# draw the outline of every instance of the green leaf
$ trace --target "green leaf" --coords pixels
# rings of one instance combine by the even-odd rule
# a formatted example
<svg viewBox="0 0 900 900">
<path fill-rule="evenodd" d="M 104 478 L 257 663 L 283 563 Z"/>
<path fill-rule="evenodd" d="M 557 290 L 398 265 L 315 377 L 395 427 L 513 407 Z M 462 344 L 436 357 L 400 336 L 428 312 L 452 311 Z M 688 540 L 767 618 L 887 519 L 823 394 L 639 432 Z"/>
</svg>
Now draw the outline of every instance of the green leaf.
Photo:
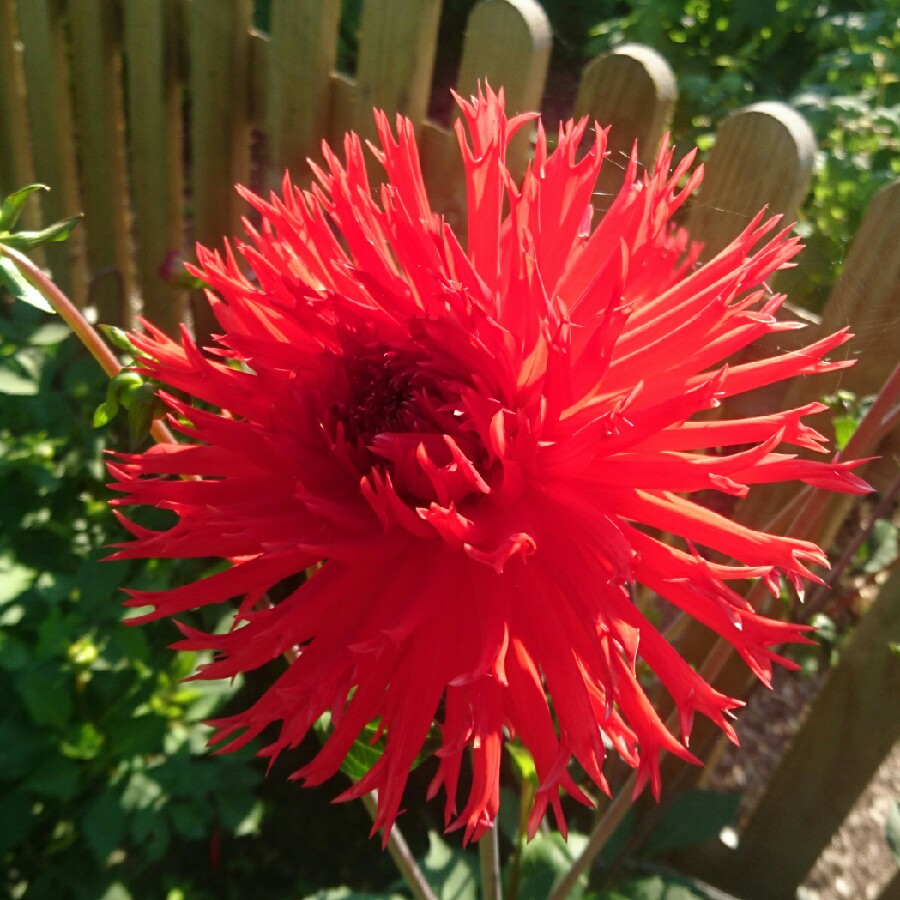
<svg viewBox="0 0 900 900">
<path fill-rule="evenodd" d="M 56 312 L 43 295 L 26 280 L 12 260 L 4 256 L 0 256 L 0 287 L 4 288 L 10 293 L 14 300 L 20 300 L 45 312 L 52 313 Z"/>
<path fill-rule="evenodd" d="M 711 894 L 704 890 L 702 886 L 688 878 L 674 874 L 656 874 L 630 879 L 626 883 L 619 885 L 610 893 L 601 893 L 602 900 L 647 900 L 712 900 Z"/>
<path fill-rule="evenodd" d="M 264 812 L 264 807 L 261 801 L 254 801 L 248 812 L 237 824 L 233 829 L 234 836 L 254 835 L 259 833 L 260 828 Z"/>
<path fill-rule="evenodd" d="M 251 788 L 255 786 L 257 775 L 256 770 L 244 767 L 241 760 L 230 757 L 234 764 L 227 773 L 221 773 L 222 781 L 226 788 L 215 790 L 211 796 L 216 808 L 217 818 L 226 829 L 237 835 L 254 834 L 258 832 L 264 811 L 263 805 L 256 797 Z"/>
<path fill-rule="evenodd" d="M 43 184 L 35 183 L 24 187 L 7 196 L 0 207 L 0 232 L 10 232 L 16 225 L 27 198 L 33 193 L 40 190 L 49 191 L 49 187 Z"/>
<path fill-rule="evenodd" d="M 135 841 L 143 847 L 146 858 L 148 862 L 156 861 L 164 855 L 170 844 L 171 836 L 166 818 L 162 812 L 149 808 L 142 808 L 137 810 L 132 814 L 130 824 L 130 832 Z"/>
<path fill-rule="evenodd" d="M 356 782 L 366 775 L 382 755 L 384 750 L 383 741 L 373 746 L 367 742 L 366 737 L 374 734 L 370 725 L 361 733 L 361 737 L 355 740 L 341 766 L 341 771 Z"/>
<path fill-rule="evenodd" d="M 582 852 L 587 842 L 586 836 L 570 832 L 566 841 L 557 832 L 539 834 L 524 847 L 521 860 L 521 885 L 518 895 L 519 900 L 544 900 L 550 893 L 553 887 L 571 867 L 574 861 Z M 568 894 L 569 900 L 580 900 L 587 883 L 586 872 L 579 880 L 578 884 Z"/>
<path fill-rule="evenodd" d="M 42 325 L 29 337 L 28 342 L 29 346 L 46 347 L 54 346 L 60 343 L 72 334 L 70 327 L 62 321 L 50 321 Z"/>
<path fill-rule="evenodd" d="M 341 771 L 355 782 L 359 781 L 375 764 L 384 752 L 384 743 L 383 738 L 373 745 L 372 741 L 377 733 L 378 724 L 373 722 L 366 725 L 351 747 L 341 766 Z M 327 740 L 332 731 L 331 717 L 329 713 L 325 713 L 316 722 L 315 729 L 322 744 Z"/>
<path fill-rule="evenodd" d="M 32 814 L 32 802 L 23 791 L 17 790 L 5 794 L 3 801 L 0 805 L 0 854 L 4 854 L 19 844 L 38 823 L 38 818 Z"/>
<path fill-rule="evenodd" d="M 833 419 L 833 424 L 835 432 L 835 442 L 837 450 L 842 450 L 846 447 L 856 430 L 859 423 L 857 419 L 849 416 L 840 416 Z"/>
<path fill-rule="evenodd" d="M 703 842 L 717 837 L 723 828 L 733 823 L 740 801 L 739 795 L 706 790 L 696 790 L 679 796 L 663 814 L 644 847 L 648 854 L 654 854 Z"/>
<path fill-rule="evenodd" d="M 868 542 L 871 546 L 870 554 L 863 567 L 863 571 L 868 574 L 876 574 L 892 565 L 898 556 L 898 539 L 897 528 L 891 521 L 879 519 L 874 524 L 871 536 Z"/>
<path fill-rule="evenodd" d="M 108 788 L 90 806 L 82 819 L 82 832 L 88 844 L 102 866 L 110 854 L 119 847 L 125 835 L 127 820 L 127 816 L 118 795 Z"/>
<path fill-rule="evenodd" d="M 307 896 L 302 900 L 405 900 L 404 895 L 392 893 L 390 894 L 380 893 L 358 892 L 346 887 L 338 887 L 340 888 L 325 889 Z"/>
<path fill-rule="evenodd" d="M 208 807 L 188 802 L 181 802 L 174 804 L 170 804 L 167 808 L 169 819 L 176 834 L 187 839 L 199 840 L 205 837 L 209 830 L 209 821 L 202 811 Z"/>
<path fill-rule="evenodd" d="M 82 722 L 69 731 L 66 737 L 60 745 L 60 750 L 63 755 L 74 760 L 88 761 L 95 758 L 103 747 L 104 737 L 91 722 Z"/>
<path fill-rule="evenodd" d="M 888 814 L 887 820 L 885 824 L 885 837 L 897 864 L 900 865 L 900 800 L 894 799 Z"/>
<path fill-rule="evenodd" d="M 98 900 L 132 900 L 132 895 L 124 884 L 118 881 L 110 885 Z"/>
<path fill-rule="evenodd" d="M 60 728 L 67 724 L 72 714 L 72 702 L 71 685 L 67 681 L 63 672 L 49 666 L 24 670 L 16 675 L 16 688 L 26 707 L 30 717 L 36 724 Z"/>
<path fill-rule="evenodd" d="M 480 882 L 477 855 L 448 845 L 434 832 L 429 832 L 429 849 L 420 864 L 424 875 L 439 900 L 478 900 Z"/>
<path fill-rule="evenodd" d="M 526 781 L 535 787 L 539 785 L 539 780 L 536 771 L 534 760 L 530 753 L 522 744 L 517 741 L 509 741 L 505 744 L 514 768 L 522 781 Z"/>
<path fill-rule="evenodd" d="M 122 806 L 127 810 L 141 810 L 157 806 L 164 801 L 164 793 L 158 782 L 141 771 L 134 771 L 130 778 L 122 796 Z"/>
<path fill-rule="evenodd" d="M 14 372 L 7 368 L 0 368 L 0 394 L 19 396 L 33 396 L 39 393 L 39 385 L 37 381 L 23 376 Z"/>
<path fill-rule="evenodd" d="M 31 585 L 37 573 L 33 569 L 17 564 L 7 556 L 2 556 L 0 560 L 0 606 L 16 598 L 27 588 Z M 2 373 L 0 373 L 0 379 L 2 379 Z"/>
<path fill-rule="evenodd" d="M 38 761 L 37 755 L 45 749 L 45 739 L 39 730 L 12 717 L 0 721 L 0 781 L 17 781 L 32 770 Z M 0 803 L 0 809 L 4 804 Z"/>
<path fill-rule="evenodd" d="M 56 756 L 44 760 L 30 775 L 23 785 L 28 789 L 39 795 L 58 799 L 64 801 L 69 801 L 77 795 L 81 786 L 81 771 L 78 765 L 65 757 Z"/>
<path fill-rule="evenodd" d="M 15 249 L 23 251 L 29 250 L 50 242 L 62 242 L 66 240 L 74 229 L 80 222 L 82 217 L 79 215 L 53 224 L 38 231 L 22 231 L 11 234 L 0 234 L 0 242 Z"/>
</svg>

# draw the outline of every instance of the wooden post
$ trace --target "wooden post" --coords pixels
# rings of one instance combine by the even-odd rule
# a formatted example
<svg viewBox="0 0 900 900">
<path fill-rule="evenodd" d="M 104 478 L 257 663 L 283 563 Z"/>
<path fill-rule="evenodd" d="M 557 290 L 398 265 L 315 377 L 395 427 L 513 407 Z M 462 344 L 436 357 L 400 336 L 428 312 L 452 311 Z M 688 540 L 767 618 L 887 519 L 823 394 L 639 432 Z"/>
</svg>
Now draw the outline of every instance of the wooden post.
<svg viewBox="0 0 900 900">
<path fill-rule="evenodd" d="M 425 117 L 430 90 L 441 4 L 440 0 L 364 0 L 360 24 L 359 51 L 354 99 L 353 129 L 363 137 L 372 138 L 376 134 L 372 108 L 383 109 L 391 119 L 394 113 L 400 113 L 411 119 L 418 130 Z"/>
<path fill-rule="evenodd" d="M 546 14 L 535 0 L 484 0 L 473 9 L 468 21 L 457 85 L 457 92 L 465 98 L 476 94 L 479 82 L 490 84 L 494 90 L 504 89 L 507 115 L 539 110 L 547 76 L 552 40 L 552 34 Z M 527 128 L 514 137 L 507 152 L 507 166 L 515 179 L 524 174 L 530 151 L 529 144 L 533 129 Z M 553 128 L 559 123 L 550 123 Z"/>
<path fill-rule="evenodd" d="M 704 181 L 695 196 L 687 227 L 692 237 L 704 243 L 703 259 L 709 259 L 730 242 L 762 207 L 767 206 L 772 214 L 781 213 L 787 225 L 793 220 L 808 188 L 815 158 L 816 142 L 808 124 L 797 112 L 782 103 L 766 102 L 752 105 L 729 116 L 718 129 L 715 144 L 706 164 Z"/>
<path fill-rule="evenodd" d="M 796 111 L 779 102 L 756 103 L 729 116 L 718 129 L 715 143 L 705 167 L 704 181 L 692 200 L 687 225 L 691 237 L 705 245 L 700 260 L 708 260 L 734 239 L 764 206 L 772 214 L 781 214 L 785 227 L 793 222 L 810 182 L 815 158 L 816 142 L 809 125 Z M 764 389 L 726 399 L 714 414 L 719 418 L 731 418 L 769 413 L 780 406 L 788 384 L 767 385 Z M 729 363 L 734 364 L 747 363 L 791 349 L 806 343 L 798 332 L 782 333 L 762 339 L 739 353 Z"/>
<path fill-rule="evenodd" d="M 824 310 L 820 331 L 824 336 L 847 325 L 855 335 L 854 339 L 834 352 L 836 358 L 856 358 L 856 363 L 852 368 L 828 375 L 818 384 L 796 383 L 789 394 L 789 401 L 815 392 L 809 399 L 816 399 L 839 388 L 851 391 L 860 398 L 877 393 L 900 356 L 900 255 L 897 236 L 900 232 L 900 180 L 881 189 L 873 198 L 852 244 L 841 276 L 832 293 Z M 880 449 L 881 458 L 866 467 L 865 476 L 880 489 L 895 476 L 900 455 L 900 434 L 893 434 L 883 442 Z"/>
<path fill-rule="evenodd" d="M 900 695 L 900 657 L 890 646 L 900 641 L 900 571 L 895 571 L 870 610 L 865 614 L 841 654 L 840 660 L 813 704 L 803 726 L 766 787 L 766 791 L 741 834 L 738 849 L 726 857 L 714 882 L 748 900 L 793 900 L 796 889 L 896 741 L 900 740 L 900 712 L 895 701 Z"/>
<path fill-rule="evenodd" d="M 90 276 L 89 301 L 96 307 L 99 322 L 128 326 L 131 322 L 132 283 L 125 160 L 121 60 L 115 3 L 111 0 L 77 0 L 68 4 L 72 32 L 72 67 L 83 205 L 89 226 L 85 231 Z"/>
<path fill-rule="evenodd" d="M 165 283 L 159 271 L 169 254 L 184 254 L 183 217 L 184 197 L 182 99 L 183 74 L 179 58 L 179 19 L 175 0 L 145 0 L 139 3 L 128 3 L 124 5 L 125 43 L 128 60 L 128 116 L 130 135 L 131 184 L 134 213 L 136 260 L 144 316 L 173 336 L 186 315 L 186 292 Z"/>
<path fill-rule="evenodd" d="M 35 179 L 49 186 L 52 191 L 41 194 L 42 221 L 47 224 L 75 215 L 81 211 L 77 183 L 72 117 L 72 105 L 69 90 L 70 78 L 64 32 L 61 0 L 30 0 L 17 3 L 19 34 L 24 47 L 24 66 Z M 82 229 L 76 229 L 65 243 L 46 245 L 44 249 L 54 280 L 78 306 L 84 306 L 87 296 L 87 273 L 83 252 L 84 239 Z"/>
<path fill-rule="evenodd" d="M 189 20 L 189 82 L 191 93 L 192 194 L 194 206 L 194 236 L 199 243 L 210 247 L 220 246 L 224 237 L 238 233 L 245 206 L 235 192 L 234 184 L 246 184 L 249 178 L 249 50 L 252 4 L 249 0 L 191 0 Z M 205 300 L 197 295 L 191 299 L 197 341 L 203 342 L 218 328 Z"/>
<path fill-rule="evenodd" d="M 592 60 L 584 70 L 575 103 L 575 117 L 588 116 L 602 127 L 611 126 L 607 144 L 608 157 L 601 171 L 597 186 L 600 209 L 609 206 L 602 198 L 615 195 L 622 185 L 625 168 L 633 147 L 637 143 L 640 161 L 645 165 L 652 165 L 662 138 L 669 127 L 677 96 L 675 75 L 665 59 L 649 47 L 635 44 L 625 44 Z"/>
<path fill-rule="evenodd" d="M 898 869 L 879 895 L 878 900 L 900 900 L 900 869 Z"/>
<path fill-rule="evenodd" d="M 340 0 L 273 0 L 271 8 L 271 33 L 268 64 L 269 78 L 267 120 L 267 179 L 271 187 L 277 187 L 286 168 L 296 180 L 305 181 L 307 176 L 306 158 L 318 156 L 319 143 L 327 136 L 331 103 L 330 76 L 335 64 L 340 7 Z"/>
<path fill-rule="evenodd" d="M 34 181 L 33 168 L 31 163 L 30 142 L 25 104 L 24 74 L 22 68 L 21 52 L 18 45 L 18 30 L 15 19 L 12 0 L 0 0 L 0 198 Z M 32 213 L 33 207 L 30 203 L 25 214 L 32 219 L 32 226 L 36 225 L 36 217 Z"/>
<path fill-rule="evenodd" d="M 825 307 L 821 325 L 803 330 L 807 343 L 850 325 L 857 338 L 834 351 L 834 358 L 858 357 L 857 364 L 851 368 L 813 378 L 794 379 L 780 405 L 790 409 L 820 399 L 840 386 L 861 396 L 877 392 L 897 362 L 897 323 L 900 312 L 900 256 L 896 249 L 896 236 L 900 231 L 900 181 L 881 189 L 872 200 L 851 246 L 842 274 Z M 738 507 L 738 519 L 758 528 L 788 503 L 796 488 L 790 485 L 760 485 Z M 896 472 L 896 454 L 900 454 L 900 435 L 892 435 L 881 445 L 882 462 L 868 465 L 862 475 L 883 486 Z M 817 538 L 827 550 L 844 519 L 852 499 L 838 495 L 832 501 L 828 517 L 828 530 Z M 827 413 L 822 413 L 814 422 L 815 428 L 828 434 L 831 428 Z"/>
<path fill-rule="evenodd" d="M 460 69 L 456 83 L 458 93 L 467 98 L 477 92 L 479 82 L 487 82 L 495 90 L 504 89 L 507 114 L 539 110 L 547 74 L 552 36 L 547 16 L 534 0 L 484 0 L 471 11 L 467 26 Z M 464 172 L 455 133 L 426 122 L 422 135 L 423 172 L 433 207 L 443 213 L 459 237 L 464 238 L 466 222 L 466 188 Z M 506 163 L 515 177 L 525 174 L 532 129 L 522 129 L 510 145 Z"/>
</svg>

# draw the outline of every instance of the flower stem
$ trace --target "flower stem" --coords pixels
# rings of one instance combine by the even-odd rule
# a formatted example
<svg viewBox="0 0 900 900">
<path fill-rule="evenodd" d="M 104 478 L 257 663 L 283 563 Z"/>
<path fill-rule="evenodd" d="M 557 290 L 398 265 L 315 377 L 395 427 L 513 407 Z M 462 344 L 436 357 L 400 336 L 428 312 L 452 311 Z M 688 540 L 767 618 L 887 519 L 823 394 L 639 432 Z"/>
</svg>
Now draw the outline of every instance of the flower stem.
<svg viewBox="0 0 900 900">
<path fill-rule="evenodd" d="M 416 900 L 438 900 L 414 858 L 398 826 L 394 824 L 388 834 L 387 849 L 405 882 Z M 374 790 L 362 796 L 362 801 L 371 818 L 375 820 L 377 813 L 377 791 Z M 283 655 L 289 665 L 298 659 L 299 653 L 291 647 Z"/>
<path fill-rule="evenodd" d="M 534 785 L 527 777 L 523 777 L 520 795 L 520 812 L 516 843 L 509 866 L 509 876 L 505 892 L 505 900 L 516 900 L 520 885 L 522 856 L 527 839 L 528 819 L 534 801 L 535 791 Z"/>
<path fill-rule="evenodd" d="M 436 896 L 421 871 L 399 829 L 395 824 L 391 828 L 388 834 L 387 849 L 411 892 L 415 900 L 437 900 Z M 377 793 L 373 791 L 362 796 L 362 800 L 373 821 L 377 813 Z"/>
<path fill-rule="evenodd" d="M 43 271 L 22 253 L 0 242 L 0 255 L 5 255 L 13 262 L 27 281 L 40 293 L 67 324 L 109 377 L 113 379 L 123 368 L 100 334 L 85 318 L 73 303 Z M 162 421 L 154 419 L 149 432 L 158 443 L 174 443 L 173 435 Z"/>
<path fill-rule="evenodd" d="M 502 900 L 499 855 L 498 828 L 495 822 L 483 835 L 478 841 L 481 879 L 481 894 L 482 900 Z"/>
<path fill-rule="evenodd" d="M 592 831 L 585 849 L 550 895 L 548 900 L 565 900 L 576 886 L 579 879 L 588 869 L 624 818 L 632 805 L 637 773 L 633 772 L 602 816 Z M 702 678 L 711 683 L 722 669 L 729 657 L 733 647 L 723 638 L 719 638 L 698 670 Z M 666 727 L 671 733 L 678 727 L 678 715 L 676 710 L 667 718 Z"/>
<path fill-rule="evenodd" d="M 547 900 L 566 900 L 576 887 L 581 876 L 586 872 L 630 809 L 632 804 L 632 796 L 637 775 L 632 774 L 593 829 L 583 852 L 574 862 L 563 878 L 554 888 Z"/>
</svg>

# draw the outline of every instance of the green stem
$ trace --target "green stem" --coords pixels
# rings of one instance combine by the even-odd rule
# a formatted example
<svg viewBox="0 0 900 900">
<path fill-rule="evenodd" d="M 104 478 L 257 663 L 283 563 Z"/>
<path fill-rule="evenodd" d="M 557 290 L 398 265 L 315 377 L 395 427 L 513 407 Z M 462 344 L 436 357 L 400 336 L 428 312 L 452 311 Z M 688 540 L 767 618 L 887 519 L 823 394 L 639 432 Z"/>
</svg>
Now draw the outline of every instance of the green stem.
<svg viewBox="0 0 900 900">
<path fill-rule="evenodd" d="M 406 842 L 396 824 L 391 827 L 388 837 L 387 849 L 413 896 L 417 900 L 437 900 L 436 896 L 416 862 Z M 377 812 L 377 793 L 373 791 L 362 796 L 362 800 L 373 821 Z"/>
<path fill-rule="evenodd" d="M 407 886 L 416 900 L 438 900 L 410 850 L 398 826 L 394 823 L 388 834 L 387 849 Z M 373 790 L 361 798 L 366 810 L 374 821 L 377 814 L 377 791 Z M 299 657 L 299 652 L 290 647 L 283 655 L 289 665 L 295 662 Z"/>
<path fill-rule="evenodd" d="M 67 324 L 110 378 L 115 377 L 123 368 L 102 337 L 86 319 L 72 302 L 43 271 L 22 253 L 0 242 L 0 253 L 11 259 L 26 280 L 40 293 Z M 175 441 L 168 428 L 159 420 L 154 420 L 150 430 L 151 434 L 158 443 L 170 443 Z"/>
<path fill-rule="evenodd" d="M 520 795 L 520 811 L 516 843 L 509 867 L 509 875 L 505 893 L 505 900 L 516 900 L 520 888 L 522 855 L 527 841 L 528 822 L 535 795 L 535 786 L 527 777 L 523 777 Z"/>
<path fill-rule="evenodd" d="M 502 900 L 499 855 L 498 833 L 499 829 L 495 822 L 478 841 L 481 879 L 481 892 L 482 900 Z"/>
</svg>

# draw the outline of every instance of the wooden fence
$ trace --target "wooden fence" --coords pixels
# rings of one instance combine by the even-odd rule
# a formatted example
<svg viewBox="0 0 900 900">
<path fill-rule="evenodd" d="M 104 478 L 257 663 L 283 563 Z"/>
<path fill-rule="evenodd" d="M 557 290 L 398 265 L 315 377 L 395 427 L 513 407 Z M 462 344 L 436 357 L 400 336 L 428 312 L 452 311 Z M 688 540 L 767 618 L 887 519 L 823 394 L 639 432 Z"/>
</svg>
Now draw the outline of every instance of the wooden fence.
<svg viewBox="0 0 900 900">
<path fill-rule="evenodd" d="M 0 196 L 35 179 L 54 189 L 41 197 L 47 222 L 85 211 L 85 224 L 67 244 L 46 247 L 46 264 L 78 304 L 95 306 L 100 322 L 129 322 L 140 305 L 146 316 L 171 332 L 187 316 L 187 294 L 159 277 L 160 267 L 172 251 L 188 257 L 194 239 L 211 246 L 238 229 L 243 205 L 231 189 L 233 183 L 275 184 L 286 167 L 302 179 L 307 156 L 316 157 L 321 139 L 337 140 L 348 128 L 371 135 L 373 105 L 410 116 L 416 126 L 432 202 L 454 223 L 464 223 L 465 186 L 452 132 L 426 119 L 441 7 L 440 0 L 364 0 L 355 77 L 335 73 L 340 0 L 272 0 L 270 35 L 252 30 L 252 0 L 0 0 Z M 680 863 L 747 900 L 788 900 L 900 734 L 900 660 L 887 646 L 900 640 L 900 578 L 895 574 L 863 621 L 758 806 L 744 825 L 737 850 L 718 845 L 683 856 Z M 722 122 L 707 162 L 707 175 L 686 226 L 712 252 L 724 245 L 763 204 L 792 218 L 809 186 L 816 147 L 810 129 L 799 115 L 780 103 L 757 103 Z M 842 387 L 864 394 L 878 391 L 895 365 L 900 276 L 900 182 L 882 189 L 870 206 L 818 329 L 829 331 L 850 321 L 868 337 L 860 363 L 842 374 Z M 544 13 L 534 0 L 482 0 L 470 15 L 455 87 L 466 96 L 481 78 L 504 88 L 512 113 L 541 106 L 552 38 Z M 622 46 L 585 67 L 572 112 L 612 125 L 612 152 L 627 152 L 635 139 L 649 158 L 667 127 L 676 99 L 676 79 L 665 61 L 647 47 Z M 737 516 L 758 526 L 791 501 L 787 493 L 758 491 Z M 866 473 L 880 488 L 897 477 L 897 433 L 874 436 L 886 460 Z M 828 391 L 827 380 L 795 382 L 787 398 L 767 389 L 765 402 L 797 405 Z M 716 684 L 739 695 L 748 687 L 744 667 L 728 664 Z M 828 544 L 850 507 L 840 499 L 832 505 L 829 534 L 817 536 Z M 708 638 L 698 633 L 684 636 L 684 651 L 702 655 Z M 513 169 L 521 172 L 529 151 L 527 134 L 513 149 Z M 691 749 L 710 748 L 714 735 L 698 727 Z M 202 303 L 195 306 L 195 328 L 200 334 L 210 327 Z M 614 189 L 617 169 L 609 165 L 602 190 Z"/>
</svg>

